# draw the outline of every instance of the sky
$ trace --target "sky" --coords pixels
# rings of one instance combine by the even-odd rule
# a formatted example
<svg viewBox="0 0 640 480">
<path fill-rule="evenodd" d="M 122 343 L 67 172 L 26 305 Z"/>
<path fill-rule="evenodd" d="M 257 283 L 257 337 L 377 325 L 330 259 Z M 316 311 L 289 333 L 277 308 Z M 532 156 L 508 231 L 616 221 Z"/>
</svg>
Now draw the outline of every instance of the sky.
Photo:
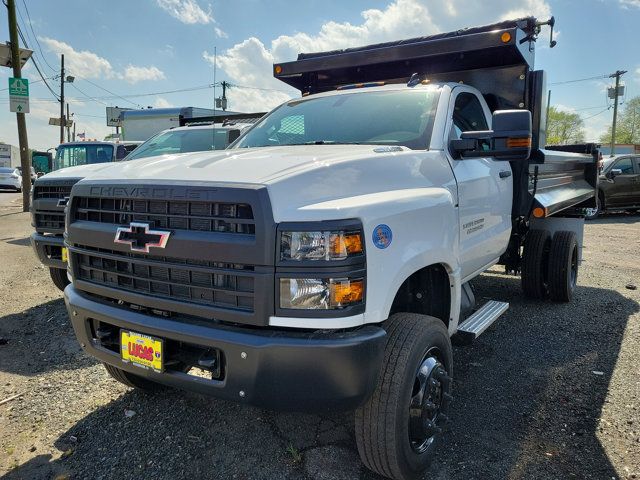
<svg viewBox="0 0 640 480">
<path fill-rule="evenodd" d="M 555 15 L 557 47 L 549 49 L 546 33 L 539 38 L 536 55 L 536 69 L 546 69 L 552 104 L 562 110 L 578 112 L 584 120 L 587 140 L 597 140 L 612 120 L 611 102 L 606 97 L 606 88 L 613 82 L 608 76 L 617 70 L 628 70 L 622 78 L 628 99 L 640 94 L 640 56 L 638 26 L 640 22 L 640 0 L 297 0 L 247 0 L 221 1 L 191 0 L 16 0 L 19 25 L 29 47 L 34 50 L 35 63 L 29 60 L 22 74 L 31 81 L 31 112 L 26 115 L 30 148 L 45 149 L 58 145 L 59 128 L 48 125 L 49 117 L 59 117 L 59 104 L 34 67 L 36 63 L 52 90 L 58 94 L 60 54 L 65 54 L 66 74 L 76 76 L 74 83 L 65 85 L 65 98 L 69 102 L 77 132 L 86 132 L 87 137 L 101 139 L 115 129 L 106 126 L 105 106 L 138 108 L 180 106 L 213 108 L 214 98 L 222 93 L 220 87 L 213 90 L 215 57 L 215 82 L 226 80 L 232 85 L 228 93 L 230 111 L 265 111 L 300 93 L 272 77 L 272 63 L 296 59 L 297 53 L 349 47 L 437 33 L 528 15 L 544 19 Z M 0 67 L 0 141 L 18 145 L 15 114 L 10 113 L 7 88 L 12 69 Z M 6 9 L 0 7 L 0 42 L 9 40 Z"/>
</svg>

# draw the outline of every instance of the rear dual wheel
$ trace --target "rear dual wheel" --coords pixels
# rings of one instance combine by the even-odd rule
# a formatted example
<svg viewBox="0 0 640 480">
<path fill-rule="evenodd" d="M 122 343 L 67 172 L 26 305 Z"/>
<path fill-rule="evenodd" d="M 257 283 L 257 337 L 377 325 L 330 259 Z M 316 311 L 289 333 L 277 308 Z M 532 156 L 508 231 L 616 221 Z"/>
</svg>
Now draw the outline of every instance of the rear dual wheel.
<svg viewBox="0 0 640 480">
<path fill-rule="evenodd" d="M 447 415 L 451 398 L 453 361 L 451 344 L 446 326 L 441 320 L 429 316 L 407 313 L 394 314 L 386 323 L 387 339 L 383 363 L 376 388 L 370 399 L 355 412 L 356 441 L 361 459 L 367 467 L 381 475 L 397 480 L 405 480 L 419 478 L 433 458 L 443 430 L 448 420 Z"/>
<path fill-rule="evenodd" d="M 522 263 L 522 286 L 525 296 L 534 299 L 542 299 L 549 298 L 554 301 L 563 302 L 571 301 L 577 282 L 579 254 L 576 233 L 569 231 L 558 231 L 552 236 L 547 230 L 530 230 L 525 241 Z"/>
</svg>

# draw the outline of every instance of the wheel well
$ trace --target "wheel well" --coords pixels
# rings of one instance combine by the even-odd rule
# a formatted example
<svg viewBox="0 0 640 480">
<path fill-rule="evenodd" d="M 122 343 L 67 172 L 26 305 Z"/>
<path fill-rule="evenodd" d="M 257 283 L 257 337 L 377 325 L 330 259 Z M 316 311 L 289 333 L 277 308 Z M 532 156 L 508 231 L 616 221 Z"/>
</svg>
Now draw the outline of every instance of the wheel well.
<svg viewBox="0 0 640 480">
<path fill-rule="evenodd" d="M 429 315 L 442 320 L 448 326 L 450 317 L 451 299 L 451 292 L 449 276 L 445 267 L 440 264 L 435 264 L 423 268 L 415 272 L 403 282 L 395 296 L 389 315 L 400 312 L 415 313 Z"/>
</svg>

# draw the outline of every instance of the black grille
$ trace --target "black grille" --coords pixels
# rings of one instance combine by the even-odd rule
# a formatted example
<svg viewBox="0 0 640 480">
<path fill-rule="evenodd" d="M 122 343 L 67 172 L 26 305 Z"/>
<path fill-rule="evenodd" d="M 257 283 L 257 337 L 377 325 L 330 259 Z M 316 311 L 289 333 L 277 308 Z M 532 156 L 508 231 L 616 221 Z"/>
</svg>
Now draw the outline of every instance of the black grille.
<svg viewBox="0 0 640 480">
<path fill-rule="evenodd" d="M 42 186 L 34 186 L 34 199 L 48 198 L 61 199 L 69 197 L 71 192 L 72 186 L 63 186 L 46 185 Z"/>
<path fill-rule="evenodd" d="M 65 224 L 65 215 L 63 211 L 45 211 L 39 210 L 35 212 L 35 220 L 37 229 L 49 230 L 64 230 Z"/>
<path fill-rule="evenodd" d="M 250 266 L 224 263 L 188 261 L 157 256 L 144 256 L 101 249 L 83 249 L 72 250 L 73 260 L 79 279 L 100 285 L 171 300 L 182 301 L 212 307 L 238 309 L 250 312 L 254 311 L 254 268 Z"/>
<path fill-rule="evenodd" d="M 255 223 L 251 206 L 247 204 L 191 201 L 178 201 L 80 197 L 75 199 L 74 208 L 74 220 L 126 225 L 136 221 L 149 223 L 155 228 L 166 228 L 177 230 L 235 233 L 255 235 Z"/>
</svg>

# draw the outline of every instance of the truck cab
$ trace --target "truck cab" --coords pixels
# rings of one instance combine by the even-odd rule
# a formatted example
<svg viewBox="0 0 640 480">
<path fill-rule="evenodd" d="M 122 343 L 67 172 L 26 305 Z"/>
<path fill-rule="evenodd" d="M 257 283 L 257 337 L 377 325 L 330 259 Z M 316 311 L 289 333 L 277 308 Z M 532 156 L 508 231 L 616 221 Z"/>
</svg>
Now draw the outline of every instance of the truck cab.
<svg viewBox="0 0 640 480">
<path fill-rule="evenodd" d="M 453 371 L 452 336 L 471 343 L 507 310 L 509 304 L 497 298 L 477 307 L 470 282 L 493 264 L 502 264 L 509 273 L 522 275 L 523 293 L 532 299 L 572 300 L 581 256 L 582 209 L 593 205 L 598 178 L 598 150 L 590 146 L 544 150 L 544 73 L 533 70 L 533 54 L 541 23 L 527 18 L 445 34 L 339 51 L 301 54 L 295 62 L 274 65 L 274 76 L 299 89 L 302 97 L 285 102 L 253 125 L 225 151 L 186 154 L 179 163 L 159 156 L 128 162 L 89 175 L 74 185 L 66 211 L 65 241 L 72 284 L 65 288 L 65 302 L 79 343 L 87 353 L 100 360 L 113 378 L 134 388 L 151 389 L 159 383 L 271 409 L 304 411 L 355 410 L 355 436 L 362 462 L 373 471 L 396 480 L 414 478 L 426 469 L 449 421 Z"/>
<path fill-rule="evenodd" d="M 53 160 L 53 170 L 57 170 L 77 166 L 112 162 L 122 160 L 142 142 L 120 142 L 98 141 L 82 141 L 63 143 L 57 147 L 55 156 Z"/>
</svg>

